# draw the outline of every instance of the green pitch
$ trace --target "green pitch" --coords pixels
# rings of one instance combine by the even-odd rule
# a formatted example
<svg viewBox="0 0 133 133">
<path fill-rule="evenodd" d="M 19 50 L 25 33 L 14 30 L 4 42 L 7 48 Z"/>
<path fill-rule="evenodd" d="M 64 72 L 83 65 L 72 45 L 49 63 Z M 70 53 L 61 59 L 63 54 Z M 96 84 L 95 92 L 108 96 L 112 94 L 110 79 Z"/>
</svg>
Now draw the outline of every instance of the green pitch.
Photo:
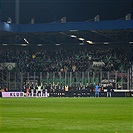
<svg viewBox="0 0 133 133">
<path fill-rule="evenodd" d="M 132 114 L 133 114 L 132 109 L 133 107 L 132 98 L 0 98 L 0 133 L 133 133 Z"/>
</svg>

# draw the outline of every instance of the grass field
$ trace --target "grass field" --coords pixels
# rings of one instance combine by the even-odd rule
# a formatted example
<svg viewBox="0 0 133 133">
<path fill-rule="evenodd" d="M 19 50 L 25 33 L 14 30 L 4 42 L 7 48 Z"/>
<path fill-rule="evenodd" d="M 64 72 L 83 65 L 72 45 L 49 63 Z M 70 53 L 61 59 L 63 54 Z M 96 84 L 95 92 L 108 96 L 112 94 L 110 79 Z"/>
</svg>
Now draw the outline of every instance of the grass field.
<svg viewBox="0 0 133 133">
<path fill-rule="evenodd" d="M 133 105 L 132 98 L 0 98 L 0 133 L 57 133 L 133 133 L 133 128 L 132 120 L 133 111 L 132 113 Z"/>
</svg>

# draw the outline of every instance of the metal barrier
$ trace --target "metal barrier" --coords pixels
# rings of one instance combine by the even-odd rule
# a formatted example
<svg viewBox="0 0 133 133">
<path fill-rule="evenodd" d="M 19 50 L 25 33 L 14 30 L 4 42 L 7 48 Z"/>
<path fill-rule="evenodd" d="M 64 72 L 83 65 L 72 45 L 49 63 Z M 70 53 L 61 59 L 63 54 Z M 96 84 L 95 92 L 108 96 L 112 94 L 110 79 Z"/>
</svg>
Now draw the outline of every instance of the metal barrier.
<svg viewBox="0 0 133 133">
<path fill-rule="evenodd" d="M 57 84 L 62 83 L 63 86 L 67 85 L 70 87 L 74 85 L 80 85 L 80 84 L 84 85 L 92 83 L 99 83 L 104 86 L 105 85 L 111 82 L 112 83 L 114 88 L 117 89 L 123 90 L 124 89 L 131 90 L 133 86 L 133 65 L 132 68 L 125 72 L 111 71 L 113 72 L 105 71 L 95 71 L 77 72 L 48 72 L 44 73 L 42 72 L 38 72 L 28 73 L 30 72 L 25 73 L 14 71 L 6 71 L 3 73 L 1 72 L 1 82 L 6 85 L 9 89 L 10 90 L 20 90 L 23 88 L 23 84 L 24 84 L 27 82 L 40 82 L 44 84 L 42 85 L 49 84 Z"/>
</svg>

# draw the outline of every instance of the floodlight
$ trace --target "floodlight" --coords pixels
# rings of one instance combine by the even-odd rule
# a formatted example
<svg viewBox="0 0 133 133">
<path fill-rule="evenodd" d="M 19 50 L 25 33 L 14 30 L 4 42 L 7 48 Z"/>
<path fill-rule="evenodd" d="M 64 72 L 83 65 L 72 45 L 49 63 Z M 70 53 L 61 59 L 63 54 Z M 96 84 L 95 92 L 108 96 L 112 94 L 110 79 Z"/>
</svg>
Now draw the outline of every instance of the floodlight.
<svg viewBox="0 0 133 133">
<path fill-rule="evenodd" d="M 84 41 L 86 39 L 82 38 L 79 38 L 79 40 Z"/>
<path fill-rule="evenodd" d="M 94 19 L 94 21 L 100 21 L 100 15 L 97 15 Z"/>
<path fill-rule="evenodd" d="M 37 44 L 37 46 L 42 46 L 42 44 Z"/>
<path fill-rule="evenodd" d="M 73 38 L 76 38 L 76 36 L 74 35 L 69 35 Z"/>
<path fill-rule="evenodd" d="M 9 30 L 10 28 L 10 24 L 6 22 L 4 22 L 4 23 L 6 30 L 10 31 Z"/>
<path fill-rule="evenodd" d="M 133 42 L 129 42 L 131 45 Z"/>
<path fill-rule="evenodd" d="M 27 46 L 27 44 L 21 44 L 21 46 Z"/>
<path fill-rule="evenodd" d="M 54 45 L 59 46 L 61 44 L 56 44 Z"/>
<path fill-rule="evenodd" d="M 74 32 L 79 31 L 75 29 L 71 29 L 73 30 L 70 30 L 70 32 Z"/>
<path fill-rule="evenodd" d="M 66 23 L 66 17 L 62 17 L 64 18 L 61 18 L 61 23 Z"/>
<path fill-rule="evenodd" d="M 25 37 L 24 40 L 28 45 L 29 43 Z"/>
<path fill-rule="evenodd" d="M 104 42 L 105 45 L 106 43 L 106 45 L 110 43 L 108 42 Z"/>
<path fill-rule="evenodd" d="M 7 44 L 3 44 L 3 46 L 7 46 Z"/>
<path fill-rule="evenodd" d="M 130 13 L 125 16 L 125 20 L 131 20 L 131 14 Z"/>
<path fill-rule="evenodd" d="M 86 43 L 93 44 L 93 42 L 88 40 L 89 41 L 85 41 L 88 42 Z"/>
<path fill-rule="evenodd" d="M 8 24 L 12 23 L 12 20 L 9 16 L 7 22 Z"/>
</svg>

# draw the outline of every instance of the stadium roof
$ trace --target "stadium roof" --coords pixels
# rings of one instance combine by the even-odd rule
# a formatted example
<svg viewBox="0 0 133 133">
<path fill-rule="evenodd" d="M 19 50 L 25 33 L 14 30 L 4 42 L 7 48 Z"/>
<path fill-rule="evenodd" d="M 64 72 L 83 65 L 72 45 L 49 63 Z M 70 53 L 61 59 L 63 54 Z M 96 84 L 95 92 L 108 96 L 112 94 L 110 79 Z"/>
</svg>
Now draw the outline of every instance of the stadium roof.
<svg viewBox="0 0 133 133">
<path fill-rule="evenodd" d="M 112 43 L 126 43 L 133 42 L 133 37 L 132 39 L 133 31 L 133 20 L 114 20 L 110 21 L 106 21 L 76 22 L 56 23 L 33 24 L 18 24 L 20 25 L 3 22 L 0 22 L 0 43 L 3 44 L 21 44 L 25 43 L 30 44 L 80 44 L 87 43 L 91 44 L 100 43 L 104 43 L 106 44 L 111 42 Z"/>
</svg>

